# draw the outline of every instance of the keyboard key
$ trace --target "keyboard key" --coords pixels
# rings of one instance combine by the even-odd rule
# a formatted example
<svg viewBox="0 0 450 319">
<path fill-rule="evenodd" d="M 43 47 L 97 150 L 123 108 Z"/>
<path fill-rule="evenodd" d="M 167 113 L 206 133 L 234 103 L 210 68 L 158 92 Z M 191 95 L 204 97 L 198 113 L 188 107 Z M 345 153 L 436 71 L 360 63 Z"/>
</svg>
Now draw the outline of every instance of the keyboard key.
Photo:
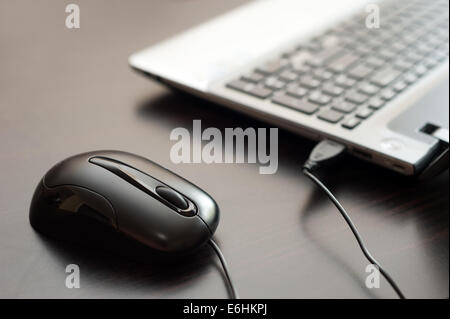
<svg viewBox="0 0 450 319">
<path fill-rule="evenodd" d="M 373 69 L 370 67 L 364 64 L 358 64 L 350 69 L 348 72 L 348 74 L 349 76 L 358 80 L 361 80 L 365 78 L 371 73 L 373 72 Z"/>
<path fill-rule="evenodd" d="M 371 37 L 366 40 L 365 44 L 369 47 L 375 52 L 379 50 L 379 48 L 384 44 L 376 37 Z"/>
<path fill-rule="evenodd" d="M 387 101 L 388 101 L 395 97 L 396 93 L 394 90 L 390 89 L 386 89 L 381 92 L 381 98 Z"/>
<path fill-rule="evenodd" d="M 426 38 L 427 45 L 429 45 L 432 49 L 433 50 L 437 47 L 442 44 L 442 42 L 439 38 L 432 35 L 433 34 L 428 33 L 427 36 L 427 40 Z"/>
<path fill-rule="evenodd" d="M 403 80 L 401 80 L 397 82 L 393 85 L 393 90 L 397 92 L 397 93 L 401 92 L 406 89 L 406 87 L 409 85 Z"/>
<path fill-rule="evenodd" d="M 267 78 L 265 82 L 264 81 L 265 86 L 273 90 L 278 90 L 283 88 L 286 84 L 285 82 L 278 80 L 278 78 L 274 77 L 270 77 L 268 78 Z"/>
<path fill-rule="evenodd" d="M 345 71 L 347 69 L 359 60 L 359 56 L 352 53 L 347 53 L 342 56 L 336 59 L 329 64 L 328 67 L 331 71 L 338 73 Z"/>
<path fill-rule="evenodd" d="M 341 48 L 337 47 L 329 49 L 325 49 L 322 51 L 313 55 L 308 61 L 307 59 L 307 63 L 312 66 L 321 66 L 325 64 L 327 62 L 338 56 L 343 54 L 344 52 Z"/>
<path fill-rule="evenodd" d="M 340 37 L 330 34 L 328 34 L 324 36 L 318 41 L 320 41 L 323 48 L 332 48 L 337 46 L 335 45 L 338 45 L 340 39 L 338 38 Z"/>
<path fill-rule="evenodd" d="M 354 49 L 358 55 L 365 56 L 369 55 L 374 51 L 371 48 L 364 43 L 362 43 L 355 46 Z"/>
<path fill-rule="evenodd" d="M 253 72 L 246 75 L 242 76 L 242 79 L 249 82 L 256 83 L 257 83 L 264 79 L 264 75 L 260 73 L 254 72 Z"/>
<path fill-rule="evenodd" d="M 401 72 L 390 67 L 387 67 L 377 72 L 371 77 L 371 81 L 372 83 L 381 87 L 384 87 L 388 85 L 396 79 L 401 73 Z"/>
<path fill-rule="evenodd" d="M 327 84 L 323 86 L 322 90 L 324 93 L 334 97 L 336 97 L 340 95 L 344 92 L 344 89 L 338 86 L 331 84 Z"/>
<path fill-rule="evenodd" d="M 409 85 L 410 85 L 416 82 L 418 78 L 414 73 L 410 72 L 406 74 L 405 74 L 403 78 L 405 82 Z"/>
<path fill-rule="evenodd" d="M 419 42 L 421 43 L 417 43 L 415 47 L 413 53 L 414 51 L 417 55 L 418 56 L 422 56 L 422 57 L 427 55 L 434 51 L 435 48 L 427 43 L 425 42 Z"/>
<path fill-rule="evenodd" d="M 336 110 L 343 113 L 350 113 L 354 111 L 356 107 L 356 105 L 352 103 L 345 101 L 334 101 L 332 105 L 332 109 Z"/>
<path fill-rule="evenodd" d="M 256 97 L 263 99 L 267 98 L 268 97 L 272 94 L 272 91 L 268 89 L 261 86 L 255 86 L 254 88 L 247 92 L 248 93 L 253 96 Z"/>
<path fill-rule="evenodd" d="M 266 75 L 271 75 L 278 72 L 285 67 L 288 63 L 286 59 L 276 59 L 271 61 L 270 61 L 263 65 L 259 67 L 255 70 Z"/>
<path fill-rule="evenodd" d="M 406 50 L 407 48 L 408 47 L 404 44 L 400 42 L 395 42 L 390 45 L 390 49 L 398 55 L 402 52 Z"/>
<path fill-rule="evenodd" d="M 300 97 L 300 98 L 305 96 L 309 91 L 309 90 L 303 87 L 301 87 L 297 85 L 293 86 L 292 86 L 287 90 L 287 94 L 291 95 L 295 97 Z"/>
<path fill-rule="evenodd" d="M 372 115 L 373 113 L 373 111 L 369 108 L 363 108 L 356 113 L 356 117 L 360 118 L 361 119 L 366 119 Z"/>
<path fill-rule="evenodd" d="M 319 87 L 321 84 L 321 82 L 317 79 L 311 76 L 306 75 L 306 76 L 300 78 L 300 82 L 299 82 L 301 86 L 311 89 L 315 89 Z"/>
<path fill-rule="evenodd" d="M 408 35 L 406 35 L 402 37 L 402 41 L 407 45 L 410 45 L 416 42 L 417 41 L 417 37 L 412 35 L 406 34 Z"/>
<path fill-rule="evenodd" d="M 420 61 L 424 58 L 424 56 L 423 54 L 419 54 L 415 51 L 408 51 L 403 58 L 404 61 L 407 61 L 413 64 L 415 64 Z"/>
<path fill-rule="evenodd" d="M 347 49 L 355 50 L 355 47 L 359 45 L 359 41 L 355 38 L 348 34 L 344 34 L 340 42 L 341 46 L 345 47 Z"/>
<path fill-rule="evenodd" d="M 344 117 L 342 113 L 336 111 L 329 109 L 331 110 L 326 110 L 320 113 L 318 116 L 319 119 L 332 123 L 336 123 L 338 122 Z"/>
<path fill-rule="evenodd" d="M 292 66 L 292 70 L 297 73 L 301 75 L 304 75 L 310 72 L 312 68 L 309 66 L 305 64 L 293 64 Z"/>
<path fill-rule="evenodd" d="M 372 66 L 374 68 L 378 68 L 384 65 L 385 63 L 386 62 L 382 59 L 378 58 L 374 56 L 370 56 L 372 57 L 367 58 L 365 62 L 368 65 Z"/>
<path fill-rule="evenodd" d="M 421 65 L 417 65 L 414 69 L 415 70 L 413 70 L 415 74 L 419 77 L 420 77 L 426 74 L 428 70 L 424 65 L 420 64 Z"/>
<path fill-rule="evenodd" d="M 319 108 L 320 107 L 315 104 L 313 104 L 306 101 L 302 100 L 286 95 L 281 95 L 276 97 L 271 101 L 277 104 L 283 105 L 307 114 L 312 114 L 318 110 Z"/>
<path fill-rule="evenodd" d="M 249 94 L 256 97 L 264 99 L 271 95 L 272 94 L 272 90 L 265 88 L 261 86 L 250 83 L 245 81 L 240 80 L 236 80 L 227 84 L 227 87 Z"/>
<path fill-rule="evenodd" d="M 356 82 L 355 80 L 347 77 L 348 76 L 342 75 L 340 75 L 335 78 L 335 84 L 342 87 L 347 88 L 349 88 L 353 86 Z"/>
<path fill-rule="evenodd" d="M 321 80 L 328 80 L 332 78 L 333 77 L 333 73 L 330 72 L 323 69 L 316 69 L 313 74 L 314 76 L 315 77 Z"/>
<path fill-rule="evenodd" d="M 352 129 L 359 125 L 361 122 L 362 121 L 356 118 L 352 117 L 352 118 L 347 119 L 341 124 L 343 128 Z"/>
<path fill-rule="evenodd" d="M 372 95 L 376 94 L 379 90 L 380 89 L 376 86 L 366 82 L 364 82 L 359 86 L 358 91 L 363 93 L 367 95 Z"/>
<path fill-rule="evenodd" d="M 441 62 L 448 58 L 447 54 L 442 53 L 442 52 L 437 51 L 433 53 L 432 52 L 432 56 L 436 61 Z"/>
<path fill-rule="evenodd" d="M 430 56 L 428 57 L 427 58 L 423 60 L 423 64 L 427 69 L 431 69 L 435 67 L 438 63 L 438 61 L 437 60 Z"/>
<path fill-rule="evenodd" d="M 356 104 L 361 104 L 367 101 L 368 97 L 367 95 L 358 93 L 359 92 L 353 91 L 351 91 L 347 93 L 345 97 L 346 100 Z"/>
<path fill-rule="evenodd" d="M 380 51 L 390 51 L 388 52 L 383 52 L 384 55 L 395 55 L 395 53 L 391 48 L 392 43 L 396 40 L 396 38 L 392 33 L 386 32 L 382 32 L 380 33 L 379 33 L 377 38 L 382 45 L 382 48 L 384 48 Z"/>
<path fill-rule="evenodd" d="M 319 91 L 315 91 L 311 93 L 309 97 L 309 101 L 320 105 L 324 105 L 328 104 L 331 100 L 332 99 L 328 96 L 323 94 Z"/>
<path fill-rule="evenodd" d="M 320 43 L 316 42 L 313 41 L 313 42 L 306 43 L 304 46 L 305 49 L 312 52 L 316 53 L 322 49 L 322 47 Z"/>
<path fill-rule="evenodd" d="M 298 74 L 294 72 L 289 70 L 285 70 L 279 74 L 279 79 L 286 82 L 290 82 L 294 81 L 298 78 Z"/>
<path fill-rule="evenodd" d="M 385 101 L 380 98 L 374 98 L 370 100 L 368 104 L 369 108 L 376 110 L 377 110 L 383 107 L 385 103 Z"/>
<path fill-rule="evenodd" d="M 414 66 L 414 63 L 411 62 L 407 60 L 402 59 L 398 59 L 400 60 L 395 61 L 393 65 L 395 69 L 397 69 L 401 71 L 406 71 L 410 69 Z"/>
<path fill-rule="evenodd" d="M 290 63 L 295 66 L 304 65 L 306 65 L 306 61 L 310 60 L 312 56 L 311 52 L 301 49 L 300 48 L 297 52 L 290 57 Z"/>
<path fill-rule="evenodd" d="M 378 52 L 379 57 L 386 60 L 390 60 L 394 58 L 396 55 L 396 53 L 388 49 L 383 49 Z"/>
</svg>

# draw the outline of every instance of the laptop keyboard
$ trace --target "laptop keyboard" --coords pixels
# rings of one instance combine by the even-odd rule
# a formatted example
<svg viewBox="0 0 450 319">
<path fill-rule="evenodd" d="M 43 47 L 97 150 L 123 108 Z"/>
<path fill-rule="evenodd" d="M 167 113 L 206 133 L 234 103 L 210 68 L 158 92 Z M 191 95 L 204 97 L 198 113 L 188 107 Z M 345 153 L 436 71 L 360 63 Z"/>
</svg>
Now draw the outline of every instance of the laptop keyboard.
<svg viewBox="0 0 450 319">
<path fill-rule="evenodd" d="M 250 73 L 228 83 L 226 87 L 262 99 L 269 99 L 273 103 L 287 107 L 350 130 L 356 127 L 419 79 L 448 59 L 449 51 L 449 8 L 448 1 L 415 0 L 417 1 L 392 1 L 380 5 L 380 28 L 369 29 L 365 25 L 366 14 L 356 16 L 317 36 L 276 58 L 257 67 Z"/>
</svg>

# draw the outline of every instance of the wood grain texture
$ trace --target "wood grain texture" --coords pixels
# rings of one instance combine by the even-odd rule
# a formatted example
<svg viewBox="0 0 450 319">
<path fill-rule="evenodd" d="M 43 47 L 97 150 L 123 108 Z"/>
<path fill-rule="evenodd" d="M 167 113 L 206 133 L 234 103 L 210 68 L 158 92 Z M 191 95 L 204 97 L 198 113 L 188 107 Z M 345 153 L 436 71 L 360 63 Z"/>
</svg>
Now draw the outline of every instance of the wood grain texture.
<svg viewBox="0 0 450 319">
<path fill-rule="evenodd" d="M 138 254 L 123 254 L 104 249 L 90 249 L 53 240 L 37 234 L 28 224 L 28 207 L 35 187 L 42 175 L 55 163 L 73 154 L 95 149 L 119 149 L 143 155 L 178 173 L 209 192 L 219 204 L 223 216 L 215 237 L 222 248 L 241 296 L 247 298 L 395 298 L 394 294 L 384 280 L 380 289 L 368 290 L 364 286 L 366 262 L 347 226 L 331 203 L 308 179 L 301 175 L 300 166 L 313 146 L 312 142 L 284 131 L 279 135 L 279 169 L 276 175 L 260 175 L 255 164 L 192 164 L 174 165 L 169 158 L 171 130 L 176 127 L 191 127 L 193 119 L 201 119 L 204 127 L 213 126 L 223 130 L 227 127 L 261 127 L 265 124 L 204 101 L 171 91 L 132 72 L 126 62 L 132 52 L 177 33 L 244 2 L 240 0 L 143 1 L 77 1 L 81 8 L 81 29 L 72 31 L 64 28 L 64 2 L 47 1 L 0 0 L 0 177 L 0 297 L 7 298 L 206 298 L 227 298 L 227 293 L 219 263 L 207 246 L 188 259 L 166 265 Z M 392 275 L 409 298 L 443 298 L 449 295 L 448 247 L 449 171 L 430 181 L 418 183 L 372 165 L 349 159 L 322 173 L 323 179 L 347 208 L 371 251 Z M 81 269 L 81 289 L 65 288 L 65 265 L 77 263 Z"/>
</svg>

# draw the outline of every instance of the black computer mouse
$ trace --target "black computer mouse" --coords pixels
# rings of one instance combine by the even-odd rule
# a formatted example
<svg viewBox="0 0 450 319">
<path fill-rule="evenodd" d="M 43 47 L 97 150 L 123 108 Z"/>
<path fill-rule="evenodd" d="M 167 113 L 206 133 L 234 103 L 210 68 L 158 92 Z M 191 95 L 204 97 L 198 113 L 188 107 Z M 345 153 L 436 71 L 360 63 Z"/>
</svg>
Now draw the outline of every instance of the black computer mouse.
<svg viewBox="0 0 450 319">
<path fill-rule="evenodd" d="M 159 252 L 168 253 L 185 253 L 200 247 L 210 239 L 218 226 L 219 218 L 219 209 L 214 199 L 201 189 L 179 176 L 149 160 L 133 154 L 117 151 L 96 151 L 77 155 L 64 160 L 48 171 L 39 183 L 32 199 L 29 216 L 31 225 L 38 231 L 51 235 L 67 235 L 70 231 L 73 236 L 83 237 L 86 225 L 82 220 L 97 221 Z"/>
</svg>

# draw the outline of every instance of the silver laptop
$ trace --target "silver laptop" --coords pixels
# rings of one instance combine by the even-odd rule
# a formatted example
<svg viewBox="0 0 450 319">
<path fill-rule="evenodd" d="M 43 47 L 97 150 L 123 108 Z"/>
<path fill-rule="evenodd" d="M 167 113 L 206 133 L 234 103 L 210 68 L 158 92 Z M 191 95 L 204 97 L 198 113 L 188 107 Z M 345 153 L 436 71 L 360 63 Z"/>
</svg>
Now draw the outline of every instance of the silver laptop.
<svg viewBox="0 0 450 319">
<path fill-rule="evenodd" d="M 317 140 L 327 138 L 344 143 L 350 152 L 356 156 L 407 175 L 416 175 L 428 170 L 438 162 L 442 165 L 448 165 L 449 116 L 449 16 L 449 0 L 418 0 L 371 2 L 359 0 L 262 0 L 254 1 L 158 44 L 133 54 L 128 61 L 132 67 L 167 85 L 175 87 Z"/>
</svg>

